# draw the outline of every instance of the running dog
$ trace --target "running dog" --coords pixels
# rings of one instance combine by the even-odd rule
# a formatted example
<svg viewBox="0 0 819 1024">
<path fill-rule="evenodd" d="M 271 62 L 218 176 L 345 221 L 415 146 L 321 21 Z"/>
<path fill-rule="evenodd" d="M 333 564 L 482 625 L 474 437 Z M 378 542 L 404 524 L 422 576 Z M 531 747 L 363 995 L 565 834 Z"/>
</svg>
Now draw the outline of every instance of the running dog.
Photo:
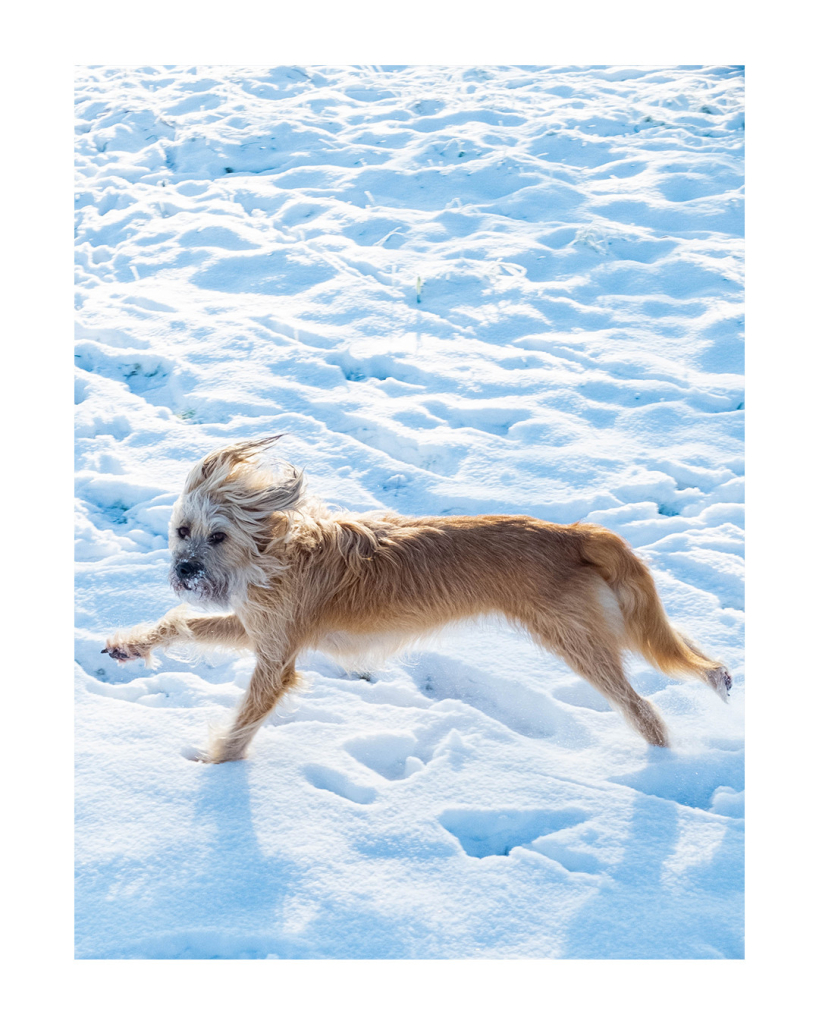
<svg viewBox="0 0 819 1024">
<path fill-rule="evenodd" d="M 620 537 L 594 524 L 557 525 L 522 515 L 407 517 L 389 511 L 360 513 L 333 512 L 305 492 L 303 474 L 291 467 L 275 471 L 258 458 L 283 435 L 224 446 L 195 464 L 172 513 L 169 532 L 171 586 L 178 595 L 218 614 L 193 614 L 184 603 L 156 622 L 113 634 L 103 651 L 119 661 L 150 657 L 151 651 L 184 641 L 255 652 L 256 667 L 232 725 L 195 758 L 218 763 L 244 758 L 250 741 L 282 695 L 297 683 L 295 660 L 304 649 L 321 649 L 343 663 L 364 666 L 367 654 L 385 656 L 453 621 L 498 614 L 527 630 L 535 642 L 559 656 L 612 703 L 651 746 L 668 746 L 667 728 L 652 703 L 635 693 L 623 672 L 622 652 L 635 651 L 668 676 L 697 676 L 727 702 L 732 680 L 728 670 L 671 627 L 648 569 Z"/>
</svg>

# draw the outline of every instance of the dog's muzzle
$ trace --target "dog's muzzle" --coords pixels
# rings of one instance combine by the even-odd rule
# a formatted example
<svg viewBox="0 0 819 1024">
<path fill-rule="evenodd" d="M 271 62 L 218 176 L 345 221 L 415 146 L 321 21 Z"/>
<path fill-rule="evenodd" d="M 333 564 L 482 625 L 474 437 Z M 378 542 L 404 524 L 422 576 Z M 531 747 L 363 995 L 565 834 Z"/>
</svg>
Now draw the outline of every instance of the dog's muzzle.
<svg viewBox="0 0 819 1024">
<path fill-rule="evenodd" d="M 170 571 L 169 581 L 175 593 L 203 607 L 225 607 L 227 600 L 227 588 L 223 582 L 214 578 L 206 572 L 204 565 L 195 559 L 186 559 L 177 563 Z"/>
<path fill-rule="evenodd" d="M 193 560 L 187 560 L 178 563 L 175 569 L 176 575 L 184 589 L 189 590 L 204 576 L 204 567 L 200 562 Z"/>
</svg>

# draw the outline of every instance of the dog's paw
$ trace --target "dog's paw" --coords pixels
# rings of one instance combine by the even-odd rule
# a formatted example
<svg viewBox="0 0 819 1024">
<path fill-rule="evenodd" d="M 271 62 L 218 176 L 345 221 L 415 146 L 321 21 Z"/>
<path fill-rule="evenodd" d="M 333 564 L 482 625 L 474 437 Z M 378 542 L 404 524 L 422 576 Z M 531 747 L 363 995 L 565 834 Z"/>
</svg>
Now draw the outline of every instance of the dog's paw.
<svg viewBox="0 0 819 1024">
<path fill-rule="evenodd" d="M 110 644 L 102 649 L 100 653 L 107 654 L 116 661 L 121 662 L 131 661 L 140 658 L 147 658 L 150 652 L 149 649 L 141 645 L 111 642 Z"/>
<path fill-rule="evenodd" d="M 732 678 L 726 667 L 719 667 L 718 669 L 710 670 L 707 674 L 708 683 L 722 700 L 727 704 L 732 684 Z"/>
</svg>

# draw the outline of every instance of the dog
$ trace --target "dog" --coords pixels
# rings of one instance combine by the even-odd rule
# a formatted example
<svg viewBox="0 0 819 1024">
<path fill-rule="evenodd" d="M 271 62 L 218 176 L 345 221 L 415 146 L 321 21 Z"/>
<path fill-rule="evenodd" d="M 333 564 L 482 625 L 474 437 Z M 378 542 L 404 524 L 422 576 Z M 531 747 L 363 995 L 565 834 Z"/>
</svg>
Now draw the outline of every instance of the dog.
<svg viewBox="0 0 819 1024">
<path fill-rule="evenodd" d="M 368 652 L 392 653 L 451 622 L 481 616 L 501 616 L 527 631 L 536 643 L 561 657 L 571 669 L 590 682 L 651 746 L 668 746 L 667 728 L 652 703 L 634 692 L 623 671 L 622 653 L 633 650 L 668 676 L 697 676 L 727 702 L 732 683 L 729 671 L 670 625 L 648 568 L 616 534 L 594 524 L 557 525 L 524 515 L 409 517 L 386 511 L 356 513 L 331 511 L 306 493 L 302 473 L 291 466 L 274 471 L 261 457 L 282 435 L 217 448 L 192 468 L 169 521 L 170 583 L 176 594 L 215 614 L 194 614 L 184 603 L 156 622 L 113 634 L 102 651 L 122 662 L 142 657 L 149 665 L 151 651 L 184 641 L 255 653 L 255 670 L 231 726 L 193 758 L 213 763 L 243 759 L 254 735 L 283 694 L 297 684 L 296 659 L 305 648 L 323 650 L 342 663 L 363 665 Z"/>
</svg>

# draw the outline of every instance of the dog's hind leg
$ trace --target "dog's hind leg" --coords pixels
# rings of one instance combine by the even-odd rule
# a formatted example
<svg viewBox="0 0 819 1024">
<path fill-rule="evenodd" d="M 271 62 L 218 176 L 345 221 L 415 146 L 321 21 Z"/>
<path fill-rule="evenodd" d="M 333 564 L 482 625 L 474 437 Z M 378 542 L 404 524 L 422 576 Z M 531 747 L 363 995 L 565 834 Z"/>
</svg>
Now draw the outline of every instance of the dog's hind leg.
<svg viewBox="0 0 819 1024">
<path fill-rule="evenodd" d="M 563 654 L 564 658 L 571 667 L 589 681 L 609 702 L 617 707 L 632 726 L 651 746 L 665 747 L 669 745 L 666 725 L 652 703 L 635 692 L 626 677 L 619 658 L 610 657 L 610 652 L 598 652 L 589 657 Z"/>
<path fill-rule="evenodd" d="M 255 669 L 234 721 L 224 735 L 216 739 L 208 752 L 201 755 L 195 759 L 216 763 L 241 759 L 245 756 L 248 745 L 281 696 L 297 682 L 294 660 L 285 665 L 260 658 Z"/>
<path fill-rule="evenodd" d="M 709 687 L 713 689 L 723 702 L 727 703 L 733 683 L 731 674 L 725 666 L 715 664 L 715 667 L 705 669 L 700 672 L 701 676 Z M 696 656 L 704 661 L 710 661 L 709 657 L 688 638 L 677 630 L 677 635 L 686 647 Z"/>
<path fill-rule="evenodd" d="M 553 625 L 544 631 L 531 630 L 544 646 L 556 653 L 576 672 L 588 681 L 613 705 L 618 709 L 637 732 L 652 746 L 665 747 L 669 745 L 666 725 L 652 703 L 636 693 L 625 676 L 617 637 L 599 624 L 597 629 L 583 627 L 574 622 L 570 628 L 556 630 Z"/>
<path fill-rule="evenodd" d="M 602 527 L 589 524 L 580 529 L 584 556 L 606 582 L 616 596 L 625 624 L 628 647 L 641 654 L 651 664 L 670 677 L 695 676 L 704 681 L 722 700 L 727 701 L 732 682 L 728 669 L 706 654 L 672 626 L 667 617 L 649 569 L 633 552 L 623 540 Z"/>
</svg>

